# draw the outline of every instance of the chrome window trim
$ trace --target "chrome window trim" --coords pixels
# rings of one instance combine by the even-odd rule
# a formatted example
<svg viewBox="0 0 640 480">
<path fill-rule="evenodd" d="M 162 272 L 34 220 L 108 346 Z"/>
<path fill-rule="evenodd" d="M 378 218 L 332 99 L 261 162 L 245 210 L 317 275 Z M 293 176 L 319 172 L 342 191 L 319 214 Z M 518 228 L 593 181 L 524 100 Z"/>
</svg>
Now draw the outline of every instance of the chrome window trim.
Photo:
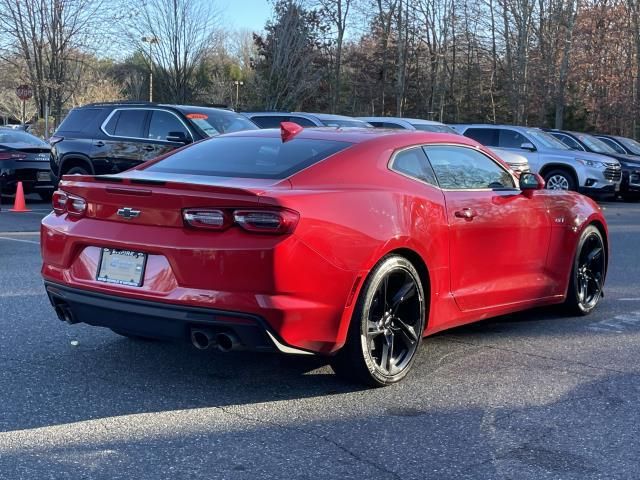
<svg viewBox="0 0 640 480">
<path fill-rule="evenodd" d="M 520 192 L 519 183 L 511 171 L 504 168 L 504 166 L 495 159 L 484 152 L 478 147 L 471 146 L 453 143 L 429 143 L 427 144 L 419 144 L 400 148 L 394 151 L 387 165 L 388 169 L 393 172 L 413 180 L 433 187 L 445 192 L 456 192 L 463 191 L 467 192 L 480 191 L 505 192 L 516 191 Z M 465 148 L 475 151 L 485 156 L 501 169 L 508 173 L 514 184 L 514 188 L 507 187 L 499 189 L 484 188 L 478 189 L 468 189 L 462 188 L 456 189 L 446 188 L 442 188 L 439 184 L 436 171 L 434 171 L 438 185 L 434 185 L 430 183 L 393 169 L 393 163 L 397 155 L 402 152 L 414 148 L 422 148 L 430 146 L 439 146 Z M 428 154 L 423 150 L 429 163 Z"/>
<path fill-rule="evenodd" d="M 112 135 L 106 131 L 105 126 L 118 111 L 134 110 L 147 111 L 160 111 L 168 113 L 176 117 L 185 128 L 189 135 L 192 143 L 194 140 L 193 136 L 190 130 L 183 120 L 174 112 L 170 110 L 159 108 L 133 107 L 135 108 L 117 108 L 112 111 L 101 125 L 100 129 L 104 134 L 110 138 L 119 138 L 137 140 L 142 140 L 158 142 L 163 142 L 168 144 L 172 144 L 176 142 L 170 142 L 166 140 L 153 139 L 142 137 L 135 137 Z"/>
</svg>

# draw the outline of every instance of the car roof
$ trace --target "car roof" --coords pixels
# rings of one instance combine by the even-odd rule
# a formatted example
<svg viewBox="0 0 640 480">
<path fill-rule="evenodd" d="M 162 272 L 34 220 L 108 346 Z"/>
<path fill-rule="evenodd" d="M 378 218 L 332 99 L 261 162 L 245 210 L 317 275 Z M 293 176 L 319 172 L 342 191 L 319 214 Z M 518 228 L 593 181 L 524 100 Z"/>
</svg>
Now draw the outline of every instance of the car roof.
<svg viewBox="0 0 640 480">
<path fill-rule="evenodd" d="M 302 130 L 293 138 L 335 141 L 342 141 L 352 143 L 362 143 L 379 140 L 394 147 L 405 145 L 436 143 L 451 143 L 477 147 L 481 145 L 474 140 L 460 135 L 409 130 L 360 128 L 317 127 Z M 224 137 L 255 137 L 276 138 L 281 136 L 281 129 L 267 129 L 242 131 L 225 134 Z"/>
</svg>

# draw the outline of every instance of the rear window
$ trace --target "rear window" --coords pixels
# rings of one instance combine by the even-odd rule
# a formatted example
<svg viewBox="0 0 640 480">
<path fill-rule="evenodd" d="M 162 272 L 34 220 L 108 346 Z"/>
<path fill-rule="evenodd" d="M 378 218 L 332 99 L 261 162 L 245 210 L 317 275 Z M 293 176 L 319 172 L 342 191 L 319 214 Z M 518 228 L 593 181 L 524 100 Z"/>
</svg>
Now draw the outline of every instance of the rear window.
<svg viewBox="0 0 640 480">
<path fill-rule="evenodd" d="M 101 109 L 93 108 L 85 108 L 81 109 L 72 109 L 59 127 L 57 131 L 82 132 L 88 130 L 91 126 L 93 122 L 92 121 L 101 113 Z"/>
<path fill-rule="evenodd" d="M 49 145 L 44 141 L 35 136 L 25 132 L 3 129 L 0 132 L 0 144 L 24 144 L 28 145 L 48 147 Z"/>
<path fill-rule="evenodd" d="M 211 137 L 226 133 L 229 133 L 246 130 L 255 130 L 259 128 L 256 125 L 245 117 L 237 113 L 229 111 L 199 108 L 200 109 L 183 110 L 184 115 L 191 123 L 204 132 L 207 136 Z"/>
<path fill-rule="evenodd" d="M 431 124 L 427 124 L 413 123 L 412 125 L 416 130 L 428 132 L 441 133 L 448 133 L 458 135 L 458 132 L 446 125 Z"/>
<path fill-rule="evenodd" d="M 490 128 L 468 128 L 464 133 L 464 135 L 477 141 L 483 145 L 488 146 L 498 147 L 498 130 Z"/>
<path fill-rule="evenodd" d="M 329 119 L 320 119 L 321 123 L 325 126 L 329 127 L 346 128 L 371 128 L 370 124 L 366 122 L 357 120 Z"/>
<path fill-rule="evenodd" d="M 280 138 L 218 137 L 192 145 L 148 167 L 148 171 L 178 174 L 250 178 L 283 179 L 299 171 L 349 147 L 352 143 L 310 139 L 294 139 L 284 144 Z"/>
</svg>

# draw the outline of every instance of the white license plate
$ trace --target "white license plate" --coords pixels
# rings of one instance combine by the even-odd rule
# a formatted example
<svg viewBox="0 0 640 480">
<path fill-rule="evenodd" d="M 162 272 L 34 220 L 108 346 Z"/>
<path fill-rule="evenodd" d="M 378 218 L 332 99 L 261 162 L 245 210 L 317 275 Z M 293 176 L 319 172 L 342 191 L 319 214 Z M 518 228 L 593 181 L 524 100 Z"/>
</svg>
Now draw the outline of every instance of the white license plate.
<svg viewBox="0 0 640 480">
<path fill-rule="evenodd" d="M 100 262 L 98 267 L 97 280 L 103 282 L 129 286 L 134 286 L 138 287 L 142 285 L 146 263 L 147 255 L 143 253 L 125 250 L 102 248 Z"/>
<path fill-rule="evenodd" d="M 50 172 L 46 171 L 48 172 L 37 172 L 37 181 L 42 182 L 50 182 L 51 180 L 50 176 Z"/>
</svg>

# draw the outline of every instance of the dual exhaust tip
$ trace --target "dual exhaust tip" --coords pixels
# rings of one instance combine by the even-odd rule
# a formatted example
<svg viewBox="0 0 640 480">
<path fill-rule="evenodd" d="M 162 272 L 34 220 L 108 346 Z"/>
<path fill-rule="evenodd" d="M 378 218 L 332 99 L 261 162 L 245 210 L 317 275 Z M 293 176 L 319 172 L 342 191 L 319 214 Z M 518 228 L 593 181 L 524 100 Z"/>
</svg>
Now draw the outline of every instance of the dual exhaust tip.
<svg viewBox="0 0 640 480">
<path fill-rule="evenodd" d="M 191 330 L 191 341 L 194 347 L 200 350 L 205 350 L 214 347 L 223 352 L 229 352 L 238 348 L 240 344 L 236 336 L 232 333 L 219 332 L 217 333 L 210 329 L 205 329 L 195 328 Z"/>
</svg>

